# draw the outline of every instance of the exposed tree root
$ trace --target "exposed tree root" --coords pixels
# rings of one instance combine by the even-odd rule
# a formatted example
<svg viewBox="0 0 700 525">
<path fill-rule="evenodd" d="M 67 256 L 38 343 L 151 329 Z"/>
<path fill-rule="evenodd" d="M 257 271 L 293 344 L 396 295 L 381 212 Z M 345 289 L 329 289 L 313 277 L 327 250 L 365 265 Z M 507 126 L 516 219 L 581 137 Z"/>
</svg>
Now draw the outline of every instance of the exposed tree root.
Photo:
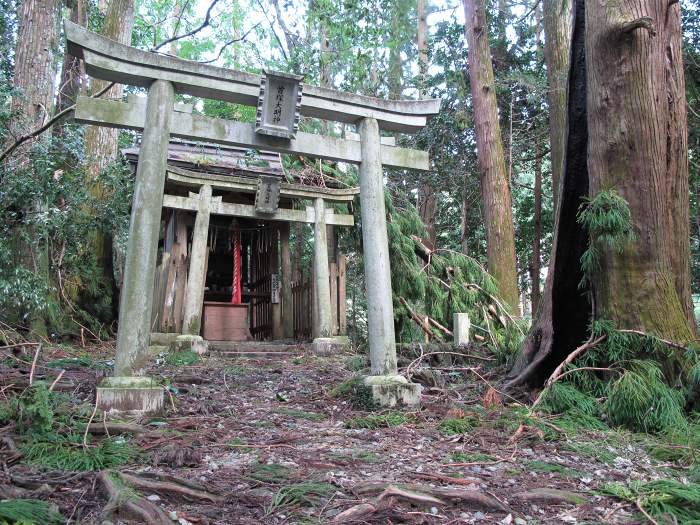
<svg viewBox="0 0 700 525">
<path fill-rule="evenodd" d="M 120 474 L 112 471 L 103 471 L 99 473 L 97 478 L 105 490 L 109 499 L 107 504 L 104 509 L 105 516 L 115 513 L 129 519 L 134 519 L 150 525 L 171 525 L 172 521 L 160 507 L 140 496 L 123 482 Z"/>
<path fill-rule="evenodd" d="M 104 488 L 109 498 L 104 510 L 105 515 L 116 513 L 152 525 L 169 525 L 173 523 L 160 507 L 140 496 L 136 489 L 142 489 L 152 493 L 161 493 L 176 494 L 189 501 L 204 500 L 214 503 L 224 501 L 223 497 L 209 492 L 201 485 L 164 474 L 149 474 L 137 475 L 123 472 L 103 471 L 98 474 L 98 479 Z"/>
</svg>

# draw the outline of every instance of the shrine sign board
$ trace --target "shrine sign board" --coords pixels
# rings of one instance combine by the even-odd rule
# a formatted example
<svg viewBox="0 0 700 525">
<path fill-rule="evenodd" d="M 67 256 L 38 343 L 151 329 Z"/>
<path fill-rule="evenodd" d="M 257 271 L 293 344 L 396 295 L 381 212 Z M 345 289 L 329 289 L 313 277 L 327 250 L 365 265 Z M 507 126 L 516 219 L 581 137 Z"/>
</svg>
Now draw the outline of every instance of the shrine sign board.
<svg viewBox="0 0 700 525">
<path fill-rule="evenodd" d="M 256 133 L 287 139 L 295 138 L 299 123 L 302 94 L 301 76 L 275 72 L 264 71 L 260 85 L 260 94 L 258 102 L 256 118 Z"/>
</svg>

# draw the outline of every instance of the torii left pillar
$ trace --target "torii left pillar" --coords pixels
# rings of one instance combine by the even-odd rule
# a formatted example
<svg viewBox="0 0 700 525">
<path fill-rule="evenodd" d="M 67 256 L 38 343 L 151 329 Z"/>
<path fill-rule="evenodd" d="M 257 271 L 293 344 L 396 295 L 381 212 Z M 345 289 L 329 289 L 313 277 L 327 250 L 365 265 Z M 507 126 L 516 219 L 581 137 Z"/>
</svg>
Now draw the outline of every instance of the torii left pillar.
<svg viewBox="0 0 700 525">
<path fill-rule="evenodd" d="M 137 169 L 129 232 L 129 237 L 120 302 L 119 319 L 114 376 L 104 380 L 97 389 L 96 407 L 106 412 L 143 414 L 161 411 L 163 404 L 163 388 L 152 379 L 142 375 L 148 360 L 148 348 L 151 330 L 150 326 L 161 212 L 167 163 L 167 155 L 174 98 L 174 87 L 169 81 L 157 80 L 149 87 L 146 108 L 145 122 Z"/>
</svg>

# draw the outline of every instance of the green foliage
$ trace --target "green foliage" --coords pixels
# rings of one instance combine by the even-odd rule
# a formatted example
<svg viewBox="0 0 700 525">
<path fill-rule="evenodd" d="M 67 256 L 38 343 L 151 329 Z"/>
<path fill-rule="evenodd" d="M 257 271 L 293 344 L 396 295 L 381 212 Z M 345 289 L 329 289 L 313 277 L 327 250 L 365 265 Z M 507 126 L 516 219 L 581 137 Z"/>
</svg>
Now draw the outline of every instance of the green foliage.
<svg viewBox="0 0 700 525">
<path fill-rule="evenodd" d="M 593 397 L 580 391 L 573 385 L 561 382 L 556 382 L 544 391 L 542 396 L 541 407 L 551 413 L 564 413 L 579 412 L 588 415 L 596 415 L 598 412 L 597 400 Z"/>
<path fill-rule="evenodd" d="M 264 483 L 281 483 L 289 479 L 292 473 L 291 469 L 282 465 L 276 464 L 267 464 L 257 463 L 253 465 L 251 472 L 250 472 L 247 477 L 252 480 Z"/>
<path fill-rule="evenodd" d="M 680 428 L 688 425 L 683 411 L 684 405 L 683 393 L 674 390 L 665 383 L 663 375 L 659 367 L 655 362 L 648 360 L 635 360 L 630 363 L 629 368 L 616 380 L 611 383 L 608 398 L 604 405 L 604 409 L 611 423 L 615 425 L 622 425 L 634 430 L 646 432 L 654 432 L 672 428 Z"/>
<path fill-rule="evenodd" d="M 168 353 L 165 358 L 165 362 L 170 365 L 177 366 L 187 366 L 196 364 L 199 360 L 199 355 L 191 350 L 184 350 Z"/>
<path fill-rule="evenodd" d="M 139 454 L 138 449 L 120 438 L 105 438 L 94 444 L 89 444 L 86 448 L 82 442 L 82 436 L 74 434 L 65 435 L 47 434 L 30 440 L 19 446 L 20 450 L 24 455 L 23 462 L 49 469 L 71 471 L 98 471 L 119 466 L 130 463 L 136 460 Z"/>
<path fill-rule="evenodd" d="M 577 220 L 588 230 L 591 241 L 588 248 L 581 257 L 581 266 L 584 276 L 580 284 L 581 288 L 587 287 L 592 277 L 600 269 L 600 254 L 599 247 L 605 247 L 622 252 L 626 246 L 633 242 L 635 238 L 631 214 L 627 201 L 617 193 L 616 189 L 609 189 L 600 192 L 593 197 L 585 198 L 578 213 Z"/>
<path fill-rule="evenodd" d="M 585 477 L 585 474 L 577 470 L 557 464 L 538 460 L 529 460 L 524 463 L 525 468 L 532 471 L 547 473 L 555 473 L 568 478 L 578 478 Z"/>
<path fill-rule="evenodd" d="M 54 409 L 58 401 L 58 396 L 54 393 L 49 391 L 45 382 L 38 381 L 19 396 L 14 397 L 0 405 L 0 423 L 15 422 L 19 431 L 41 433 L 50 431 L 54 424 Z"/>
<path fill-rule="evenodd" d="M 489 462 L 496 461 L 496 457 L 491 455 L 479 452 L 472 453 L 456 452 L 452 452 L 450 455 L 450 461 L 456 463 Z"/>
<path fill-rule="evenodd" d="M 510 362 L 520 346 L 524 337 L 525 323 L 512 319 L 504 303 L 499 298 L 497 286 L 493 279 L 475 259 L 459 252 L 448 250 L 432 252 L 428 262 L 418 256 L 420 239 L 425 237 L 425 228 L 413 204 L 405 203 L 398 209 L 387 192 L 385 197 L 388 219 L 388 230 L 390 257 L 392 262 L 392 289 L 394 296 L 394 316 L 400 328 L 398 334 L 404 341 L 412 341 L 421 336 L 421 330 L 414 324 L 406 307 L 399 301 L 402 297 L 420 314 L 429 316 L 445 326 L 452 327 L 454 313 L 468 313 L 474 330 L 487 335 L 486 343 L 491 351 L 504 363 Z M 435 337 L 444 337 L 442 333 L 434 330 Z M 490 313 L 490 308 L 496 308 L 498 315 Z"/>
<path fill-rule="evenodd" d="M 646 482 L 640 481 L 632 481 L 627 485 L 616 483 L 607 484 L 602 489 L 603 493 L 640 506 L 654 518 L 664 523 L 671 523 L 696 524 L 700 523 L 700 483 L 682 483 L 676 480 L 668 479 L 660 479 Z"/>
<path fill-rule="evenodd" d="M 353 418 L 346 422 L 346 428 L 357 429 L 363 428 L 373 430 L 380 428 L 387 428 L 400 426 L 409 421 L 409 417 L 405 413 L 398 411 L 391 411 L 381 414 L 373 414 L 365 416 L 360 416 Z"/>
<path fill-rule="evenodd" d="M 315 481 L 309 481 L 285 486 L 279 489 L 277 493 L 273 496 L 268 512 L 269 513 L 276 509 L 283 507 L 295 505 L 312 506 L 316 504 L 320 498 L 324 498 L 329 496 L 336 490 L 334 486 L 328 483 Z"/>
<path fill-rule="evenodd" d="M 347 379 L 332 389 L 330 393 L 331 397 L 342 399 L 348 402 L 352 406 L 357 409 L 370 411 L 379 408 L 378 403 L 374 400 L 371 387 L 366 386 L 362 377 L 357 376 Z"/>
<path fill-rule="evenodd" d="M 321 413 L 307 411 L 287 408 L 282 407 L 275 410 L 277 413 L 298 419 L 303 419 L 311 421 L 321 421 L 326 419 L 326 415 Z"/>
<path fill-rule="evenodd" d="M 52 509 L 50 505 L 46 502 L 38 500 L 26 499 L 0 500 L 0 525 L 59 525 L 65 522 L 65 518 L 58 512 Z"/>
<path fill-rule="evenodd" d="M 467 416 L 459 418 L 449 418 L 445 419 L 439 424 L 438 429 L 440 433 L 446 436 L 465 434 L 470 432 L 480 426 L 480 420 L 476 417 Z"/>
</svg>

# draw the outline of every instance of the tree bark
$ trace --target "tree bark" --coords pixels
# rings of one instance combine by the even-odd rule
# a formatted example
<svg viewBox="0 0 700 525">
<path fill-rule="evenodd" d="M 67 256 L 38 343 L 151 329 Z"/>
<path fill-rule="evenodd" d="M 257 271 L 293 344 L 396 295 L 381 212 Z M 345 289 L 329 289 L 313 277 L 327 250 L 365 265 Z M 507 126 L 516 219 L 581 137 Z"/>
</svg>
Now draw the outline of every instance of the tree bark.
<svg viewBox="0 0 700 525">
<path fill-rule="evenodd" d="M 541 230 L 542 208 L 542 159 L 540 155 L 540 146 L 538 142 L 535 145 L 535 174 L 534 197 L 533 224 L 533 234 L 531 260 L 530 266 L 531 296 L 531 307 L 533 319 L 535 316 L 539 306 L 541 294 L 540 285 L 541 259 Z"/>
<path fill-rule="evenodd" d="M 423 239 L 430 249 L 435 249 L 437 240 L 436 222 L 437 210 L 437 198 L 436 193 L 429 181 L 425 181 L 419 186 L 418 199 L 418 211 L 422 221 L 426 228 L 427 238 Z"/>
<path fill-rule="evenodd" d="M 84 86 L 83 82 L 85 77 L 80 59 L 74 57 L 66 51 L 63 58 L 63 62 L 56 106 L 57 111 L 60 111 L 75 103 L 77 97 L 81 92 Z M 87 23 L 87 12 L 84 0 L 74 0 L 70 6 L 69 15 L 70 21 L 79 25 L 85 27 Z"/>
<path fill-rule="evenodd" d="M 571 38 L 573 27 L 573 0 L 543 0 L 545 41 L 544 51 L 548 83 L 548 90 L 550 150 L 554 210 L 559 200 L 560 181 L 564 167 L 564 156 L 566 144 L 565 137 L 565 131 L 567 108 L 567 85 L 569 72 L 571 49 Z"/>
<path fill-rule="evenodd" d="M 614 187 L 629 204 L 636 238 L 623 252 L 601 247 L 601 266 L 593 281 L 596 317 L 612 319 L 619 328 L 642 330 L 684 345 L 694 338 L 695 326 L 691 299 L 689 261 L 689 208 L 687 123 L 684 76 L 682 57 L 680 7 L 665 0 L 627 0 L 614 4 L 591 2 L 586 11 L 586 51 L 587 59 L 590 196 Z"/>
<path fill-rule="evenodd" d="M 28 131 L 39 126 L 52 115 L 54 104 L 54 83 L 55 75 L 54 60 L 57 49 L 59 30 L 58 24 L 60 17 L 60 3 L 56 0 L 25 0 L 19 5 L 17 41 L 15 51 L 13 85 L 22 91 L 22 96 L 13 97 L 12 110 L 21 112 L 22 118 L 19 128 Z"/>
<path fill-rule="evenodd" d="M 575 347 L 586 339 L 590 317 L 613 320 L 617 328 L 649 333 L 678 344 L 687 344 L 696 337 L 690 293 L 687 130 L 679 5 L 661 1 L 630 0 L 608 5 L 576 0 L 568 97 L 567 145 L 560 203 L 557 212 L 551 262 L 540 312 L 517 362 L 509 375 L 508 387 L 524 383 L 539 386 Z M 576 284 L 582 277 L 580 259 L 589 242 L 588 234 L 575 218 L 583 196 L 592 196 L 612 187 L 628 202 L 636 238 L 620 252 L 599 243 L 600 265 L 591 277 L 592 294 L 583 295 Z M 595 309 L 584 299 L 593 296 Z"/>
<path fill-rule="evenodd" d="M 117 158 L 119 130 L 95 126 L 87 126 L 85 132 L 85 154 L 89 163 L 88 172 L 91 196 L 97 200 L 101 200 L 105 195 L 105 189 L 100 178 L 101 172 Z M 108 6 L 101 34 L 120 43 L 130 45 L 134 20 L 134 0 L 111 0 Z M 104 291 L 116 290 L 116 284 L 114 278 L 112 255 L 112 236 L 106 232 L 96 231 L 90 240 L 90 249 L 94 255 L 101 273 L 101 280 Z M 105 94 L 104 98 L 120 100 L 123 94 L 123 85 L 116 84 Z M 93 92 L 97 92 L 107 87 L 107 82 L 101 80 L 91 79 L 91 87 Z M 111 317 L 108 313 L 94 312 L 106 321 Z M 87 307 L 92 298 L 88 297 L 83 300 Z M 117 313 L 113 303 L 112 316 Z"/>
<path fill-rule="evenodd" d="M 426 0 L 417 0 L 417 42 L 418 58 L 419 80 L 419 98 L 425 98 L 428 64 L 427 21 Z"/>
<path fill-rule="evenodd" d="M 483 0 L 464 0 L 465 16 L 465 30 L 468 47 L 469 72 L 472 96 L 472 102 L 476 134 L 478 163 L 480 172 L 482 205 L 487 239 L 488 270 L 497 282 L 501 296 L 510 305 L 514 312 L 519 312 L 519 296 L 518 292 L 514 234 L 510 189 L 505 166 L 504 151 L 500 130 L 495 90 L 495 84 L 488 39 L 488 27 Z"/>
<path fill-rule="evenodd" d="M 578 346 L 586 339 L 591 310 L 588 294 L 582 293 L 578 286 L 582 278 L 580 259 L 588 244 L 588 233 L 577 220 L 577 211 L 588 191 L 587 150 L 588 136 L 586 98 L 585 13 L 585 0 L 575 0 L 575 12 L 572 39 L 571 71 L 567 88 L 567 111 L 565 131 L 565 168 L 561 183 L 561 200 L 555 216 L 555 223 L 549 269 L 538 311 L 521 353 L 507 377 L 507 386 L 511 387 L 525 383 L 535 386 L 541 386 L 555 368 Z"/>
</svg>

